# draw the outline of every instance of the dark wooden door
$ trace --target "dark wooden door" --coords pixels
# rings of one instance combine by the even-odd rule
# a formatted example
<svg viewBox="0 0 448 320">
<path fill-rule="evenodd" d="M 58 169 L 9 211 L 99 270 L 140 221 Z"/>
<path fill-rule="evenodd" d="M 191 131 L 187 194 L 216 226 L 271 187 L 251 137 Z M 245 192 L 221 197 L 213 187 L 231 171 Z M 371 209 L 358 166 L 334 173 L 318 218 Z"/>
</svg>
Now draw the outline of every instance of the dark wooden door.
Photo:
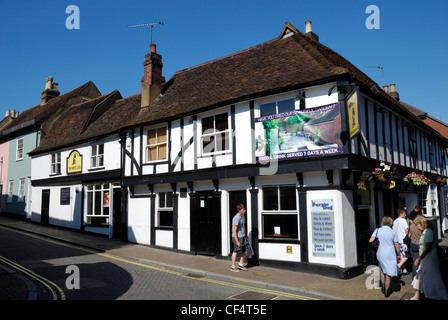
<svg viewBox="0 0 448 320">
<path fill-rule="evenodd" d="M 197 192 L 195 200 L 192 204 L 191 213 L 191 239 L 192 251 L 200 254 L 211 255 L 219 255 L 221 251 L 221 192 L 206 191 L 204 192 Z"/>
<path fill-rule="evenodd" d="M 50 196 L 50 190 L 48 189 L 44 189 L 46 190 L 42 190 L 41 212 L 41 223 L 47 225 L 49 222 L 49 216 Z"/>
</svg>

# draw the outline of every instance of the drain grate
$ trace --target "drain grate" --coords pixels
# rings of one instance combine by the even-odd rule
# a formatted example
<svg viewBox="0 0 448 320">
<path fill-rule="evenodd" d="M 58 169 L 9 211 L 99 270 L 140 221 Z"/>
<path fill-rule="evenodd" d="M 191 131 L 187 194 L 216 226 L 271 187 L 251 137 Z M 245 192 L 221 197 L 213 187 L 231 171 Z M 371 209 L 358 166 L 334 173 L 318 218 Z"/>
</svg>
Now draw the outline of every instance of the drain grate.
<svg viewBox="0 0 448 320">
<path fill-rule="evenodd" d="M 276 295 L 265 293 L 253 291 L 245 291 L 245 292 L 232 296 L 229 298 L 240 300 L 271 300 L 277 297 Z"/>
</svg>

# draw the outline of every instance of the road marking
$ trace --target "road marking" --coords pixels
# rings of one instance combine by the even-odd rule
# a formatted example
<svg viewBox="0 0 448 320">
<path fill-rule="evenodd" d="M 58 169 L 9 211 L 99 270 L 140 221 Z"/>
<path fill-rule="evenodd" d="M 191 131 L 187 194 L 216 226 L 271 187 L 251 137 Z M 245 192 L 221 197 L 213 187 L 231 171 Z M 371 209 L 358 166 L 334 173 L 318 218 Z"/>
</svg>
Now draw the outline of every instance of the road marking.
<svg viewBox="0 0 448 320">
<path fill-rule="evenodd" d="M 149 269 L 166 273 L 189 279 L 231 287 L 265 293 L 274 294 L 280 296 L 302 300 L 319 300 L 318 298 L 314 298 L 301 295 L 268 289 L 260 288 L 224 281 L 211 279 L 206 277 L 200 278 L 190 276 L 181 272 L 170 270 L 163 267 L 158 267 L 145 264 L 127 259 L 107 253 L 103 253 L 84 247 L 65 242 L 62 240 L 60 241 L 45 237 L 44 235 L 36 235 L 12 228 L 0 226 L 2 228 L 29 236 L 35 237 L 48 242 L 72 248 L 107 258 L 142 267 Z"/>
<path fill-rule="evenodd" d="M 25 274 L 41 283 L 49 289 L 53 297 L 53 300 L 58 300 L 58 291 L 60 296 L 61 300 L 65 300 L 65 295 L 61 288 L 51 281 L 38 274 L 37 274 L 21 265 L 18 264 L 2 256 L 0 256 L 0 261 L 19 271 L 20 272 Z M 56 290 L 56 291 L 52 288 L 53 286 Z"/>
</svg>

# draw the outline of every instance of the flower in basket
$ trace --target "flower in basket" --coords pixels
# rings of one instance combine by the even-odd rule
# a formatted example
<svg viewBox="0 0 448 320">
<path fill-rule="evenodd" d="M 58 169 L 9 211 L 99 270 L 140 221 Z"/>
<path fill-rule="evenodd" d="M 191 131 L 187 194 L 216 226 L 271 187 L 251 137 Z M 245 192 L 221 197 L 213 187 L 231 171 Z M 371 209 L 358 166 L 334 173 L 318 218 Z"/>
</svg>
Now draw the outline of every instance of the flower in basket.
<svg viewBox="0 0 448 320">
<path fill-rule="evenodd" d="M 437 183 L 441 186 L 442 186 L 446 185 L 447 181 L 447 178 L 444 178 L 439 176 L 437 179 Z"/>
<path fill-rule="evenodd" d="M 403 182 L 404 181 L 408 183 L 412 183 L 414 185 L 427 185 L 430 180 L 422 173 L 423 174 L 419 174 L 415 172 L 411 172 L 413 173 L 410 173 L 403 178 Z"/>
<path fill-rule="evenodd" d="M 375 169 L 372 173 L 371 176 L 375 179 L 382 181 L 394 180 L 397 176 L 398 171 L 391 163 L 388 165 L 383 162 L 385 161 L 381 161 L 380 167 L 376 168 Z"/>
<path fill-rule="evenodd" d="M 358 189 L 366 190 L 366 185 L 364 180 L 361 180 L 357 183 Z"/>
</svg>

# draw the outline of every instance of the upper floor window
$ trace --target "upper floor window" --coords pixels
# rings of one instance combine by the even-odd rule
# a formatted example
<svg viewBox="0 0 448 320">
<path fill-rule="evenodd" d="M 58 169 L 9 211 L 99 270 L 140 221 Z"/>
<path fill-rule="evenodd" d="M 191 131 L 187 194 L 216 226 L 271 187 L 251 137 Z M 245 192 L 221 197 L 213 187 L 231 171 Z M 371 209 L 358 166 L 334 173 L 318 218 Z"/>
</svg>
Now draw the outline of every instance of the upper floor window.
<svg viewBox="0 0 448 320">
<path fill-rule="evenodd" d="M 260 116 L 264 116 L 272 114 L 276 114 L 295 110 L 295 100 L 296 99 L 292 98 L 290 99 L 282 100 L 274 102 L 263 104 L 260 105 Z"/>
<path fill-rule="evenodd" d="M 154 161 L 163 160 L 167 159 L 167 127 L 154 128 L 156 129 L 147 130 L 147 162 Z"/>
<path fill-rule="evenodd" d="M 93 145 L 91 148 L 91 168 L 99 168 L 104 166 L 104 144 L 99 144 L 97 145 Z"/>
<path fill-rule="evenodd" d="M 201 137 L 202 145 L 202 154 L 217 152 L 221 151 L 230 150 L 230 134 L 228 120 L 228 112 L 216 115 L 214 115 L 202 118 L 202 133 Z"/>
<path fill-rule="evenodd" d="M 24 139 L 25 138 L 21 137 L 17 139 L 16 150 L 16 160 L 22 160 L 23 158 L 23 151 Z"/>
<path fill-rule="evenodd" d="M 59 153 L 55 153 L 51 155 L 51 174 L 60 174 L 61 172 L 61 154 Z"/>
</svg>

